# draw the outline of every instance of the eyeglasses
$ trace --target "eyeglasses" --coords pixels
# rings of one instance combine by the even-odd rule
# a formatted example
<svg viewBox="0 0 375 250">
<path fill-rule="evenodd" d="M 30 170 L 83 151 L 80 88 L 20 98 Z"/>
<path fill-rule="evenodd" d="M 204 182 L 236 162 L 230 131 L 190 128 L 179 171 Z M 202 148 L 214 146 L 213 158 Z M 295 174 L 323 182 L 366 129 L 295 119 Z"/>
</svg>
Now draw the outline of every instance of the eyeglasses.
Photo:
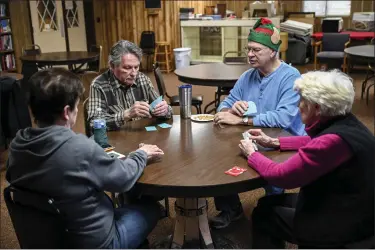
<svg viewBox="0 0 375 250">
<path fill-rule="evenodd" d="M 255 54 L 261 53 L 260 52 L 264 49 L 262 48 L 254 48 L 249 47 L 245 48 L 245 49 L 247 53 L 251 52 Z"/>
</svg>

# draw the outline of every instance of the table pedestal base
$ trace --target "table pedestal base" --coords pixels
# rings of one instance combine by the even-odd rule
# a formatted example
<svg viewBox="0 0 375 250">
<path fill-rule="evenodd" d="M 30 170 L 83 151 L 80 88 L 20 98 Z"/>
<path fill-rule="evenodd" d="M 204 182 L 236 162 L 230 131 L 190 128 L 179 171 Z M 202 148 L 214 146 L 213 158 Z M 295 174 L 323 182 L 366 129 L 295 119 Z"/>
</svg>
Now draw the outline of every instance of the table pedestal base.
<svg viewBox="0 0 375 250">
<path fill-rule="evenodd" d="M 177 198 L 175 204 L 176 218 L 173 236 L 172 241 L 171 248 L 178 249 L 185 247 L 197 248 L 201 245 L 205 248 L 213 249 L 214 247 L 212 239 L 208 222 L 207 209 L 207 200 L 204 198 Z"/>
</svg>

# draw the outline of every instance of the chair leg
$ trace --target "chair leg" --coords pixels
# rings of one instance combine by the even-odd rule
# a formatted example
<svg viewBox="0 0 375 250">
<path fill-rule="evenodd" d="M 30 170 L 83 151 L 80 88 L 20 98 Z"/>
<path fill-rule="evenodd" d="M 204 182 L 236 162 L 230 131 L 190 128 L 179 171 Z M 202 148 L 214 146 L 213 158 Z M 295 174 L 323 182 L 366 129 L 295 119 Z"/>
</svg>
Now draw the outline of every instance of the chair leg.
<svg viewBox="0 0 375 250">
<path fill-rule="evenodd" d="M 205 114 L 209 114 L 214 111 L 215 111 L 215 108 L 212 109 L 208 111 L 208 107 L 215 104 L 216 102 L 216 100 L 215 100 L 213 101 L 212 101 L 205 106 L 204 111 Z"/>
<path fill-rule="evenodd" d="M 194 105 L 197 111 L 197 114 L 201 114 L 202 112 L 201 111 L 201 107 L 198 103 L 197 105 Z"/>
<path fill-rule="evenodd" d="M 169 209 L 169 202 L 168 197 L 165 197 L 164 202 L 165 202 L 166 216 L 167 217 L 169 217 L 170 214 Z"/>
<path fill-rule="evenodd" d="M 370 84 L 367 88 L 366 93 L 366 105 L 368 105 L 369 100 L 369 96 L 370 88 L 373 87 L 375 88 L 374 85 L 375 83 Z M 375 89 L 374 90 L 375 92 Z"/>
<path fill-rule="evenodd" d="M 367 71 L 366 77 L 362 84 L 361 89 L 361 99 L 363 99 L 364 92 L 365 92 L 368 79 L 368 73 Z"/>
<path fill-rule="evenodd" d="M 215 105 L 216 110 L 218 108 L 220 104 L 222 94 L 221 96 L 221 88 L 219 92 L 218 90 L 217 97 Z"/>
<path fill-rule="evenodd" d="M 363 95 L 366 89 L 367 83 L 369 80 L 375 77 L 375 72 L 372 72 L 372 73 L 370 76 L 371 70 L 367 70 L 366 75 L 366 77 L 362 84 L 362 86 L 361 91 L 362 89 L 361 95 L 361 99 L 363 99 Z"/>
</svg>

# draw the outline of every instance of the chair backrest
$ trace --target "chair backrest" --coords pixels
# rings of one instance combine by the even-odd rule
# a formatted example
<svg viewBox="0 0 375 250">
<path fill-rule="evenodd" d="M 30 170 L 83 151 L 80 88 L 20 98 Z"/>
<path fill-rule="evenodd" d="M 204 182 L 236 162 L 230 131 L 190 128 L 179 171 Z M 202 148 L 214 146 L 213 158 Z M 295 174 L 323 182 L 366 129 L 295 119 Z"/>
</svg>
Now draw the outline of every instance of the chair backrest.
<svg viewBox="0 0 375 250">
<path fill-rule="evenodd" d="M 169 98 L 171 97 L 167 94 L 164 81 L 161 70 L 160 69 L 157 62 L 153 65 L 153 68 L 154 74 L 158 89 L 160 95 L 167 96 Z"/>
<path fill-rule="evenodd" d="M 81 75 L 80 76 L 81 80 L 85 89 L 84 94 L 83 92 L 83 97 L 80 99 L 85 100 L 89 95 L 90 87 L 92 82 L 96 77 L 100 75 L 100 73 L 95 71 L 88 71 Z"/>
<path fill-rule="evenodd" d="M 140 48 L 143 50 L 154 50 L 155 48 L 155 33 L 152 31 L 144 31 L 141 33 Z"/>
<path fill-rule="evenodd" d="M 248 62 L 248 58 L 245 52 L 243 51 L 229 51 L 225 53 L 223 57 L 223 63 L 228 64 L 247 64 Z"/>
<path fill-rule="evenodd" d="M 101 63 L 102 55 L 102 46 L 100 45 L 92 45 L 89 50 L 91 52 L 95 52 L 99 54 L 98 60 L 97 61 L 87 62 L 89 70 L 92 71 L 99 72 L 99 70 L 103 68 L 102 61 Z"/>
<path fill-rule="evenodd" d="M 344 52 L 345 47 L 345 43 L 347 43 L 350 39 L 350 34 L 332 33 L 323 33 L 322 42 L 322 51 L 339 51 Z"/>
<path fill-rule="evenodd" d="M 87 137 L 91 137 L 92 135 L 92 130 L 90 124 L 90 122 L 88 120 L 88 105 L 89 101 L 88 103 L 89 97 L 88 99 L 87 97 L 83 103 L 83 109 L 84 119 L 85 133 Z"/>
<path fill-rule="evenodd" d="M 55 207 L 54 200 L 47 196 L 22 189 L 17 188 L 13 186 L 9 186 L 4 189 L 4 197 L 7 208 L 13 225 L 21 248 L 64 248 L 68 245 L 65 238 L 66 232 L 63 220 L 59 210 Z"/>
<path fill-rule="evenodd" d="M 22 48 L 22 55 L 24 56 L 35 55 L 39 55 L 41 54 L 41 50 L 40 46 L 36 44 L 31 44 L 33 45 L 28 45 Z"/>
</svg>

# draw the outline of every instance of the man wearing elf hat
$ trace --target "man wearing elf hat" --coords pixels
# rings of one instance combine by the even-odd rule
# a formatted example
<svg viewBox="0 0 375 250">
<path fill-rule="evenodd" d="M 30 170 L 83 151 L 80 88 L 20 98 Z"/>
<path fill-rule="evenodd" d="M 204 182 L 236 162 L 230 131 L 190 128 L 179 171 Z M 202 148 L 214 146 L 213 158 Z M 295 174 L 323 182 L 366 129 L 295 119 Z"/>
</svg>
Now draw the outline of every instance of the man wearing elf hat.
<svg viewBox="0 0 375 250">
<path fill-rule="evenodd" d="M 294 81 L 301 76 L 299 71 L 295 68 L 279 60 L 278 55 L 278 50 L 281 43 L 279 30 L 275 27 L 269 19 L 264 18 L 260 18 L 250 31 L 248 38 L 248 56 L 249 62 L 252 68 L 244 73 L 238 80 L 230 93 L 218 107 L 219 112 L 215 115 L 214 122 L 217 124 L 224 124 L 235 125 L 242 124 L 246 126 L 269 127 L 277 127 L 282 128 L 294 135 L 304 135 L 305 133 L 298 109 L 299 95 L 293 89 Z M 217 216 L 210 219 L 210 223 L 211 227 L 218 229 L 227 227 L 232 221 L 240 219 L 243 215 L 242 206 L 238 195 L 216 197 L 215 200 L 216 209 L 222 212 Z M 283 193 L 283 189 L 270 186 L 265 186 L 266 195 Z"/>
</svg>

